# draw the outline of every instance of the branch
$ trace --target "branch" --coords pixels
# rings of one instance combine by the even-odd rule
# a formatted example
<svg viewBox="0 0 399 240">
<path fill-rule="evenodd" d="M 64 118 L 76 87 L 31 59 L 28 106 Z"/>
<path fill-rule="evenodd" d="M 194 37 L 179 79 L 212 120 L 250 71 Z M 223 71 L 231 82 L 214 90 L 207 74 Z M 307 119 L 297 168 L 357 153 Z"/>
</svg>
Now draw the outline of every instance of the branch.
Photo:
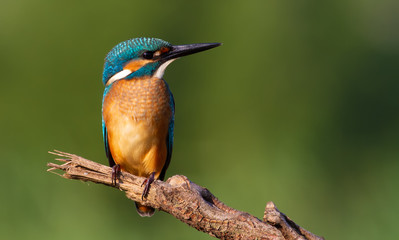
<svg viewBox="0 0 399 240">
<path fill-rule="evenodd" d="M 135 176 L 126 172 L 121 172 L 116 186 L 113 186 L 111 180 L 111 168 L 92 161 L 88 160 L 76 155 L 55 150 L 55 152 L 49 152 L 62 158 L 55 159 L 63 162 L 62 164 L 48 163 L 49 171 L 57 174 L 64 178 L 70 179 L 74 179 L 99 183 L 112 187 L 116 187 L 125 192 L 127 197 L 132 200 L 168 213 L 181 221 L 198 230 L 220 239 L 269 239 L 322 240 L 323 238 L 317 236 L 300 227 L 277 209 L 273 202 L 268 202 L 265 209 L 263 221 L 249 214 L 229 207 L 220 201 L 211 193 L 206 189 L 188 180 L 187 177 L 180 175 L 170 177 L 166 182 L 158 181 L 154 181 L 151 185 L 150 190 L 146 198 L 142 201 L 141 196 L 143 190 L 142 185 L 144 178 Z M 53 170 L 61 170 L 65 173 L 59 174 Z"/>
</svg>

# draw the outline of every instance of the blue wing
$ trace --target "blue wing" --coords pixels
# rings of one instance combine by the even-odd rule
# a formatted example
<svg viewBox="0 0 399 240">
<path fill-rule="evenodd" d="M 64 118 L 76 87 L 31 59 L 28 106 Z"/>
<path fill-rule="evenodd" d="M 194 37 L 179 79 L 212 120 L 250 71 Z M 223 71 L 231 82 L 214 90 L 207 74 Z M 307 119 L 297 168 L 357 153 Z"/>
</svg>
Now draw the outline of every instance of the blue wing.
<svg viewBox="0 0 399 240">
<path fill-rule="evenodd" d="M 103 138 L 106 154 L 107 157 L 109 162 L 110 167 L 112 167 L 116 164 L 115 163 L 113 159 L 112 154 L 111 154 L 108 142 L 108 138 L 107 129 L 102 115 L 102 126 Z M 102 104 L 104 103 L 104 99 L 106 94 L 108 93 L 110 86 L 107 86 L 104 91 L 103 96 Z"/>
<path fill-rule="evenodd" d="M 107 129 L 105 125 L 104 120 L 102 120 L 102 124 L 103 138 L 106 154 L 107 157 L 109 162 L 110 167 L 112 167 L 116 164 L 115 163 L 111 154 L 110 149 L 108 143 L 108 138 Z"/>
<path fill-rule="evenodd" d="M 158 179 L 163 180 L 164 180 L 165 174 L 168 167 L 170 163 L 171 159 L 173 146 L 174 130 L 174 120 L 175 108 L 175 104 L 173 96 L 171 92 L 169 90 L 171 101 L 170 99 L 170 104 L 172 111 L 172 116 L 170 120 L 169 125 L 168 132 L 166 140 L 167 148 L 167 158 L 164 166 Z"/>
</svg>

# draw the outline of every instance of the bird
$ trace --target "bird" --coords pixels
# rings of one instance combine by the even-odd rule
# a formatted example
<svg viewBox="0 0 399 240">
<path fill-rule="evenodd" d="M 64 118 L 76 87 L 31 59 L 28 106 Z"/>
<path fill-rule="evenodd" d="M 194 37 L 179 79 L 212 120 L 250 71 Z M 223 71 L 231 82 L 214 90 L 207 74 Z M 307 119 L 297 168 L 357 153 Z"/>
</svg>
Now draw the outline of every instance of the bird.
<svg viewBox="0 0 399 240">
<path fill-rule="evenodd" d="M 102 102 L 102 127 L 105 150 L 112 172 L 112 184 L 116 185 L 117 177 L 122 170 L 140 177 L 145 177 L 142 200 L 147 196 L 151 182 L 155 180 L 163 180 L 167 169 L 171 160 L 174 137 L 175 104 L 173 95 L 167 83 L 163 78 L 165 70 L 169 64 L 178 58 L 210 49 L 221 45 L 221 43 L 203 43 L 179 45 L 173 45 L 166 41 L 156 38 L 141 37 L 128 40 L 117 44 L 106 56 L 104 64 L 102 80 L 105 87 Z M 143 217 L 150 217 L 156 212 L 154 208 L 135 202 L 138 214 Z"/>
</svg>

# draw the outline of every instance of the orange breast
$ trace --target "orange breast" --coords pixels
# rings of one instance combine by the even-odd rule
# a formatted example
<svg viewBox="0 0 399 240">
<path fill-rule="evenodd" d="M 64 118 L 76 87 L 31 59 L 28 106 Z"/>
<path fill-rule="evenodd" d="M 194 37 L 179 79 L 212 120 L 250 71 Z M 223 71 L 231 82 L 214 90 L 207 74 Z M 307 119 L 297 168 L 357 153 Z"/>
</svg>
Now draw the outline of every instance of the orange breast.
<svg viewBox="0 0 399 240">
<path fill-rule="evenodd" d="M 140 78 L 142 79 L 120 80 L 112 84 L 110 89 L 104 99 L 103 106 L 103 117 L 107 130 L 110 150 L 116 164 L 120 165 L 122 169 L 138 176 L 149 176 L 152 172 L 156 172 L 156 177 L 158 177 L 166 161 L 167 153 L 166 139 L 168 131 L 169 122 L 172 116 L 172 111 L 170 105 L 170 96 L 168 88 L 163 79 L 153 78 Z"/>
</svg>

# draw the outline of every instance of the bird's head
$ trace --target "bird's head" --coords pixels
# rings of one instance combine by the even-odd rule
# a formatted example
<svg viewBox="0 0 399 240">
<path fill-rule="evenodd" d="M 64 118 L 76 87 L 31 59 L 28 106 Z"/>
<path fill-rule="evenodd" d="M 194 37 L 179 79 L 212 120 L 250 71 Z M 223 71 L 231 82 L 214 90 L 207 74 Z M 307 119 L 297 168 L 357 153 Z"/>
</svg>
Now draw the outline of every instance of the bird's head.
<svg viewBox="0 0 399 240">
<path fill-rule="evenodd" d="M 130 79 L 147 76 L 162 77 L 167 66 L 174 60 L 180 57 L 206 50 L 219 46 L 221 43 L 206 43 L 182 45 L 173 45 L 163 40 L 155 38 L 136 38 L 122 42 L 115 46 L 108 54 L 105 59 L 103 78 L 103 83 L 107 86 L 120 79 Z"/>
</svg>

